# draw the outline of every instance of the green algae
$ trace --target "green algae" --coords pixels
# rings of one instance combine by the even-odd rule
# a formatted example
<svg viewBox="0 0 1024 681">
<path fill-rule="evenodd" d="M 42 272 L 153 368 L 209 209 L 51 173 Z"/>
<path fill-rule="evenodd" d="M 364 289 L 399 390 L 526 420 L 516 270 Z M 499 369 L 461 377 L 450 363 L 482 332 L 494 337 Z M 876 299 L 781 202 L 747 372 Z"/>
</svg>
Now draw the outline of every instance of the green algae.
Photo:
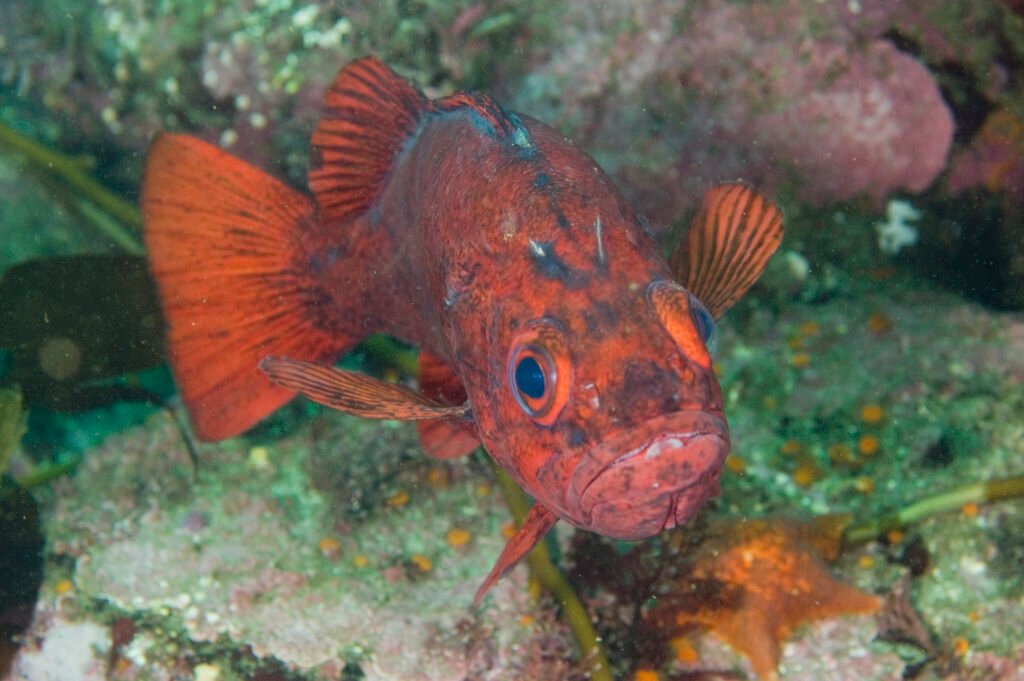
<svg viewBox="0 0 1024 681">
<path fill-rule="evenodd" d="M 140 241 L 126 227 L 131 227 L 138 231 L 141 227 L 141 216 L 135 207 L 109 190 L 87 174 L 90 164 L 86 160 L 68 157 L 17 133 L 11 128 L 0 122 L 0 151 L 22 155 L 35 173 L 51 176 L 67 185 L 68 189 L 84 199 L 83 203 L 77 204 L 78 208 L 99 232 L 126 252 L 141 256 L 144 252 Z"/>
</svg>

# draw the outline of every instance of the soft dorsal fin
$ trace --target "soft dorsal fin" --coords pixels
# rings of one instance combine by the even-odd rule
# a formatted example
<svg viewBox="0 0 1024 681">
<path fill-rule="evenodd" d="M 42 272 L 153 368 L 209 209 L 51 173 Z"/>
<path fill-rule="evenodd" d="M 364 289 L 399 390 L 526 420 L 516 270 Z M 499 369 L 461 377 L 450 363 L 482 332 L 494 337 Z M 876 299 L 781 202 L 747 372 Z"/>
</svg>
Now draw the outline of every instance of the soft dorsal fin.
<svg viewBox="0 0 1024 681">
<path fill-rule="evenodd" d="M 491 571 L 477 590 L 473 602 L 478 604 L 492 587 L 527 554 L 547 533 L 556 523 L 558 519 L 554 513 L 537 502 L 530 510 L 517 532 L 507 543 Z"/>
<path fill-rule="evenodd" d="M 727 184 L 712 188 L 705 193 L 700 209 L 685 240 L 681 241 L 669 258 L 669 263 L 676 280 L 698 298 L 717 320 L 754 284 L 780 243 L 783 235 L 781 211 L 751 187 L 741 184 Z"/>
<path fill-rule="evenodd" d="M 403 386 L 386 382 L 361 373 L 342 370 L 309 362 L 285 358 L 267 357 L 260 362 L 260 368 L 274 383 L 303 395 L 313 401 L 338 410 L 365 418 L 405 420 L 415 421 L 424 419 L 455 418 L 466 415 L 469 410 L 468 406 L 451 406 L 439 403 Z"/>
<path fill-rule="evenodd" d="M 324 113 L 311 139 L 309 185 L 316 198 L 323 216 L 329 220 L 344 220 L 364 212 L 376 198 L 398 153 L 409 136 L 416 130 L 426 102 L 422 94 L 375 57 L 364 57 L 351 62 L 338 75 L 326 95 Z"/>
<path fill-rule="evenodd" d="M 471 420 L 459 419 L 457 420 L 424 420 L 417 423 L 420 445 L 429 456 L 438 459 L 456 458 L 473 452 L 481 444 L 475 433 L 475 426 Z M 448 364 L 441 358 L 428 351 L 422 350 L 419 357 L 419 376 L 420 392 L 427 398 L 447 405 L 460 405 L 466 403 L 468 397 L 462 383 Z"/>
</svg>

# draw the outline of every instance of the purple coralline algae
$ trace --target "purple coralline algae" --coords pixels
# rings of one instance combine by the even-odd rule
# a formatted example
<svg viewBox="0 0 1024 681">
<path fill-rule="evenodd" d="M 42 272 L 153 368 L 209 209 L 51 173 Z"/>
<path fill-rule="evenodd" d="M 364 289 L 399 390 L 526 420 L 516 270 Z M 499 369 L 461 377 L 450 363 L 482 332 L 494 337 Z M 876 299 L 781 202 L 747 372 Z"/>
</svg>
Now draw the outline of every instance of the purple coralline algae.
<svg viewBox="0 0 1024 681">
<path fill-rule="evenodd" d="M 529 77 L 514 99 L 516 108 L 552 118 L 615 172 L 633 198 L 663 224 L 672 221 L 711 183 L 740 178 L 770 189 L 789 187 L 803 200 L 817 204 L 868 195 L 878 204 L 893 191 L 922 192 L 944 168 L 953 138 L 954 121 L 933 75 L 924 64 L 881 35 L 887 24 L 876 20 L 866 33 L 849 8 L 855 4 L 789 0 L 773 3 L 741 3 L 712 0 L 688 3 L 665 0 L 645 3 L 605 2 L 599 11 L 577 5 L 565 10 L 563 43 L 535 51 Z"/>
</svg>

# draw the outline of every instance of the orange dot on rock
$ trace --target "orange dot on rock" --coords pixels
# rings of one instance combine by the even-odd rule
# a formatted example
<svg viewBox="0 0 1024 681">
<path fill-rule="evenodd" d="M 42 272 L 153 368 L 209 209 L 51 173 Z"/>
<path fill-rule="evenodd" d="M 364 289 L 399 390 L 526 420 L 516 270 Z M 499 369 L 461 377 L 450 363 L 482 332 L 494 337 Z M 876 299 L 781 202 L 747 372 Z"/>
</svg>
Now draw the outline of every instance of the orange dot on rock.
<svg viewBox="0 0 1024 681">
<path fill-rule="evenodd" d="M 813 464 L 802 464 L 796 468 L 792 475 L 792 478 L 796 484 L 802 487 L 807 487 L 813 484 L 818 479 L 818 470 Z"/>
<path fill-rule="evenodd" d="M 397 508 L 405 506 L 408 502 L 410 498 L 408 492 L 401 490 L 391 495 L 387 500 L 388 505 Z"/>
<path fill-rule="evenodd" d="M 860 437 L 858 441 L 858 451 L 865 456 L 873 456 L 879 451 L 879 441 L 876 435 L 866 434 Z"/>
<path fill-rule="evenodd" d="M 450 546 L 457 548 L 464 546 L 468 543 L 471 538 L 471 534 L 467 529 L 456 527 L 448 531 L 447 540 Z"/>
<path fill-rule="evenodd" d="M 802 453 L 803 449 L 802 443 L 794 439 L 789 439 L 780 448 L 780 453 L 787 456 L 790 456 Z"/>
<path fill-rule="evenodd" d="M 735 455 L 731 455 L 727 457 L 725 464 L 726 468 L 732 473 L 741 474 L 745 472 L 747 467 L 745 461 L 741 458 Z"/>
<path fill-rule="evenodd" d="M 323 557 L 332 560 L 336 558 L 340 555 L 342 547 L 340 541 L 333 537 L 323 537 L 318 544 L 318 549 Z"/>
<path fill-rule="evenodd" d="M 880 423 L 884 418 L 884 411 L 880 405 L 874 403 L 870 403 L 863 406 L 860 413 L 862 421 L 867 424 L 872 425 Z"/>
</svg>

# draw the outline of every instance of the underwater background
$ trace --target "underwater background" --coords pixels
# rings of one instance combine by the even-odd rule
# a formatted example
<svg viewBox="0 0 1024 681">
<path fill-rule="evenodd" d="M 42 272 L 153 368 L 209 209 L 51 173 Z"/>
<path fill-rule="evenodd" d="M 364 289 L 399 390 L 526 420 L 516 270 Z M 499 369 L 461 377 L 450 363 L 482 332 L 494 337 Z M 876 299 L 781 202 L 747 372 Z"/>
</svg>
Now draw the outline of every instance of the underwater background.
<svg viewBox="0 0 1024 681">
<path fill-rule="evenodd" d="M 597 2 L 205 0 L 0 0 L 0 676 L 4 679 L 411 679 L 1024 679 L 1024 4 L 1018 0 L 654 0 Z M 146 150 L 155 133 L 167 130 L 196 134 L 299 188 L 305 187 L 309 139 L 329 84 L 344 63 L 371 53 L 434 97 L 474 88 L 561 131 L 598 161 L 667 247 L 686 225 L 705 188 L 740 179 L 770 194 L 783 209 L 786 238 L 757 287 L 722 320 L 715 360 L 734 442 L 718 499 L 692 524 L 643 543 L 618 542 L 558 525 L 539 556 L 501 580 L 480 609 L 470 603 L 526 503 L 480 452 L 464 460 L 434 461 L 421 454 L 412 424 L 358 420 L 298 400 L 245 435 L 213 445 L 194 441 L 164 358 L 163 324 L 142 246 L 138 196 Z M 415 386 L 415 352 L 378 336 L 344 360 L 348 366 Z"/>
</svg>

